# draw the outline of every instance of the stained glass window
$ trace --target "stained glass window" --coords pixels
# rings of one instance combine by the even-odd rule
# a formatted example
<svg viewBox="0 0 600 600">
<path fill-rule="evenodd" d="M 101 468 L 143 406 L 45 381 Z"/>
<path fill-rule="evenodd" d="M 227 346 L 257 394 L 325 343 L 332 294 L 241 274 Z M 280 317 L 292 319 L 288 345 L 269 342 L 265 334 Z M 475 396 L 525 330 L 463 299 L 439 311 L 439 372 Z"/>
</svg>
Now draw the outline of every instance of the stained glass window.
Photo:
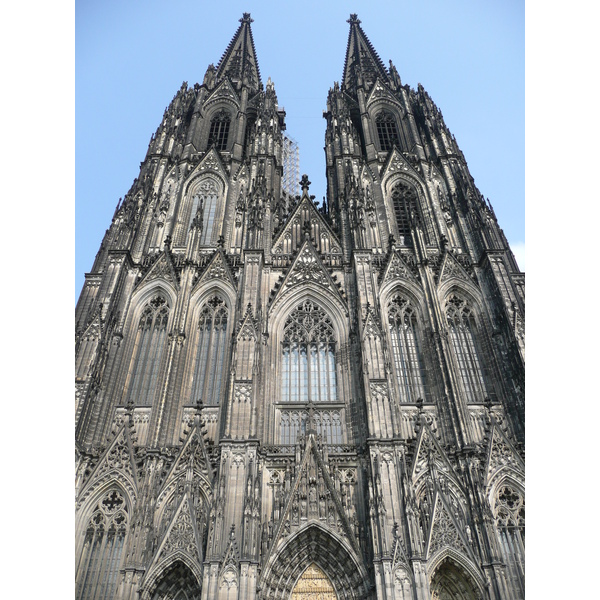
<svg viewBox="0 0 600 600">
<path fill-rule="evenodd" d="M 150 405 L 152 402 L 162 355 L 166 341 L 169 307 L 164 297 L 156 294 L 143 309 L 138 325 L 132 359 L 132 371 L 128 394 L 128 399 L 139 405 Z"/>
<path fill-rule="evenodd" d="M 503 485 L 498 492 L 495 508 L 496 516 L 496 524 L 499 532 L 502 551 L 507 568 L 507 574 L 515 589 L 520 590 L 523 598 L 525 594 L 525 505 L 523 497 L 516 489 L 509 485 Z"/>
<path fill-rule="evenodd" d="M 217 185 L 212 179 L 203 180 L 192 199 L 192 205 L 189 219 L 188 230 L 197 222 L 201 223 L 200 245 L 210 245 L 213 238 L 213 232 L 217 207 L 217 203 L 219 192 Z"/>
<path fill-rule="evenodd" d="M 191 402 L 195 403 L 200 398 L 205 405 L 217 405 L 220 400 L 226 368 L 224 366 L 226 358 L 228 314 L 227 306 L 221 298 L 215 296 L 208 301 L 202 310 L 198 322 L 198 334 L 196 346 L 196 355 L 194 372 L 192 384 Z"/>
<path fill-rule="evenodd" d="M 424 380 L 424 372 L 421 355 L 420 341 L 418 335 L 416 314 L 414 309 L 406 298 L 398 295 L 391 302 L 388 309 L 388 315 L 390 331 L 391 345 L 401 402 L 415 402 L 419 399 L 425 399 Z"/>
<path fill-rule="evenodd" d="M 335 363 L 335 340 L 332 322 L 323 309 L 311 301 L 307 300 L 291 313 L 285 323 L 282 348 L 282 376 L 281 397 L 282 401 L 299 402 L 322 402 L 335 401 L 337 397 Z"/>
<path fill-rule="evenodd" d="M 88 523 L 85 535 L 83 549 L 77 572 L 77 600 L 112 600 L 115 594 L 122 553 L 127 532 L 128 518 L 127 506 L 123 497 L 118 491 L 112 490 L 106 494 L 96 507 Z"/>
<path fill-rule="evenodd" d="M 468 402 L 483 401 L 487 395 L 486 388 L 482 366 L 480 362 L 478 346 L 476 336 L 476 327 L 472 310 L 466 301 L 453 294 L 449 299 L 446 305 L 446 314 L 451 344 L 456 360 L 464 394 Z"/>
</svg>

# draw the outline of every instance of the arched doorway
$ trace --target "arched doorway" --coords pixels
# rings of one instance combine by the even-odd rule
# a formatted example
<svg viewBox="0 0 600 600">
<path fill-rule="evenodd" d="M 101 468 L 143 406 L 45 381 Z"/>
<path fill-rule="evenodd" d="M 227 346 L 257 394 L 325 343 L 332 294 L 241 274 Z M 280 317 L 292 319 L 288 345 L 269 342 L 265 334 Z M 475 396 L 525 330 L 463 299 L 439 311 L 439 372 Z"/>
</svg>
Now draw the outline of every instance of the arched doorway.
<svg viewBox="0 0 600 600">
<path fill-rule="evenodd" d="M 481 600 L 481 594 L 477 591 L 477 587 L 469 576 L 451 560 L 446 559 L 437 569 L 432 577 L 430 585 L 431 595 L 431 600 Z"/>
<path fill-rule="evenodd" d="M 334 600 L 338 598 L 346 600 L 358 600 L 368 597 L 371 584 L 361 559 L 345 540 L 325 528 L 321 524 L 313 523 L 287 538 L 269 559 L 260 576 L 258 586 L 260 590 L 259 599 L 264 600 L 301 600 L 300 596 L 292 596 L 300 582 L 299 592 L 309 586 L 313 566 L 318 569 L 323 575 L 315 575 L 313 581 L 325 589 L 326 583 L 322 578 L 324 574 L 333 591 L 333 596 L 311 596 L 311 600 Z M 327 592 L 332 593 L 327 585 Z"/>
<path fill-rule="evenodd" d="M 162 600 L 166 598 L 180 600 L 201 600 L 200 587 L 194 575 L 188 567 L 182 562 L 178 560 L 165 572 L 155 587 L 151 596 L 152 600 Z"/>
<path fill-rule="evenodd" d="M 304 572 L 298 580 L 295 585 L 291 595 L 291 600 L 338 600 L 335 591 L 331 582 L 324 572 L 313 562 Z"/>
</svg>

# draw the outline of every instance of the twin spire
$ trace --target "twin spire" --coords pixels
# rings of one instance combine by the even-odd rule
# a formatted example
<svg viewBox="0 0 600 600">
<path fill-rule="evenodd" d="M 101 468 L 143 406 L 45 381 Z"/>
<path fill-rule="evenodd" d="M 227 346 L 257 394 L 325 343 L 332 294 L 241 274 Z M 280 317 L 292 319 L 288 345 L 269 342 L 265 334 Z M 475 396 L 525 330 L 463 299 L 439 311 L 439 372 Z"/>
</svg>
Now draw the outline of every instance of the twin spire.
<svg viewBox="0 0 600 600">
<path fill-rule="evenodd" d="M 389 82 L 388 72 L 360 25 L 360 21 L 356 14 L 351 14 L 348 20 L 350 27 L 342 81 L 342 87 L 351 90 L 358 85 L 364 85 L 369 89 L 378 77 L 384 81 Z M 217 66 L 217 80 L 227 74 L 234 83 L 242 82 L 254 90 L 263 88 L 251 28 L 252 19 L 249 13 L 244 13 L 240 20 L 240 25 L 226 49 Z"/>
<path fill-rule="evenodd" d="M 217 79 L 222 79 L 220 78 L 227 74 L 234 83 L 242 82 L 254 90 L 262 89 L 262 84 L 251 28 L 252 19 L 249 13 L 244 13 L 240 21 L 240 25 L 220 60 L 217 66 Z"/>
<path fill-rule="evenodd" d="M 351 14 L 347 21 L 350 27 L 342 80 L 342 87 L 346 89 L 354 89 L 358 85 L 365 85 L 368 89 L 373 85 L 378 77 L 384 81 L 389 82 L 386 68 L 360 25 L 360 21 L 356 14 Z"/>
</svg>

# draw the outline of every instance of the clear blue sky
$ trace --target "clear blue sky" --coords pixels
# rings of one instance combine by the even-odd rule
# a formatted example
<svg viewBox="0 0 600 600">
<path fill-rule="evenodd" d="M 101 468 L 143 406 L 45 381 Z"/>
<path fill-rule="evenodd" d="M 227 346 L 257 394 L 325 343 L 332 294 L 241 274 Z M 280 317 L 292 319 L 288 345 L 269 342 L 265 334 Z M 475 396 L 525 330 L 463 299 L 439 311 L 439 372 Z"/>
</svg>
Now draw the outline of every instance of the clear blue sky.
<svg viewBox="0 0 600 600">
<path fill-rule="evenodd" d="M 75 291 L 78 296 L 119 198 L 125 195 L 138 173 L 151 136 L 161 121 L 163 112 L 183 81 L 201 83 L 208 64 L 217 63 L 238 26 L 243 12 L 250 12 L 254 20 L 252 28 L 263 84 L 271 76 L 281 105 L 287 111 L 287 133 L 299 142 L 301 170 L 312 181 L 311 192 L 319 199 L 325 195 L 324 121 L 322 114 L 330 86 L 341 79 L 349 28 L 347 20 L 351 12 L 357 12 L 364 30 L 386 66 L 391 58 L 403 81 L 415 89 L 420 82 L 435 101 L 463 151 L 478 189 L 489 199 L 523 270 L 524 256 L 525 118 L 525 58 L 524 1 L 512 0 L 497 2 L 465 1 L 361 1 L 245 2 L 159 1 L 76 0 L 76 108 L 76 280 Z"/>
</svg>

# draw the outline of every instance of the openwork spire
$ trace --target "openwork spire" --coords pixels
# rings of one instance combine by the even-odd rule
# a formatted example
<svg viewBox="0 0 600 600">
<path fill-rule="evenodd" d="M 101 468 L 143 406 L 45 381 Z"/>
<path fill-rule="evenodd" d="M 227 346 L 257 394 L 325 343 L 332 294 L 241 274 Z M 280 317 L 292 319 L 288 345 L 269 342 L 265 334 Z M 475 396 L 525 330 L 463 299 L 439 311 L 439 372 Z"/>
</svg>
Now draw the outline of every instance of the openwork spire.
<svg viewBox="0 0 600 600">
<path fill-rule="evenodd" d="M 220 79 L 226 75 L 235 83 L 243 83 L 254 90 L 258 90 L 262 85 L 260 74 L 251 28 L 252 19 L 249 13 L 244 13 L 240 21 L 240 25 L 220 60 L 217 69 L 217 79 Z"/>
<path fill-rule="evenodd" d="M 361 22 L 355 14 L 351 14 L 347 22 L 350 24 L 350 28 L 342 82 L 342 88 L 354 93 L 357 86 L 363 85 L 369 90 L 375 82 L 378 77 L 387 82 L 389 81 L 387 70 L 368 38 L 360 26 Z"/>
</svg>

